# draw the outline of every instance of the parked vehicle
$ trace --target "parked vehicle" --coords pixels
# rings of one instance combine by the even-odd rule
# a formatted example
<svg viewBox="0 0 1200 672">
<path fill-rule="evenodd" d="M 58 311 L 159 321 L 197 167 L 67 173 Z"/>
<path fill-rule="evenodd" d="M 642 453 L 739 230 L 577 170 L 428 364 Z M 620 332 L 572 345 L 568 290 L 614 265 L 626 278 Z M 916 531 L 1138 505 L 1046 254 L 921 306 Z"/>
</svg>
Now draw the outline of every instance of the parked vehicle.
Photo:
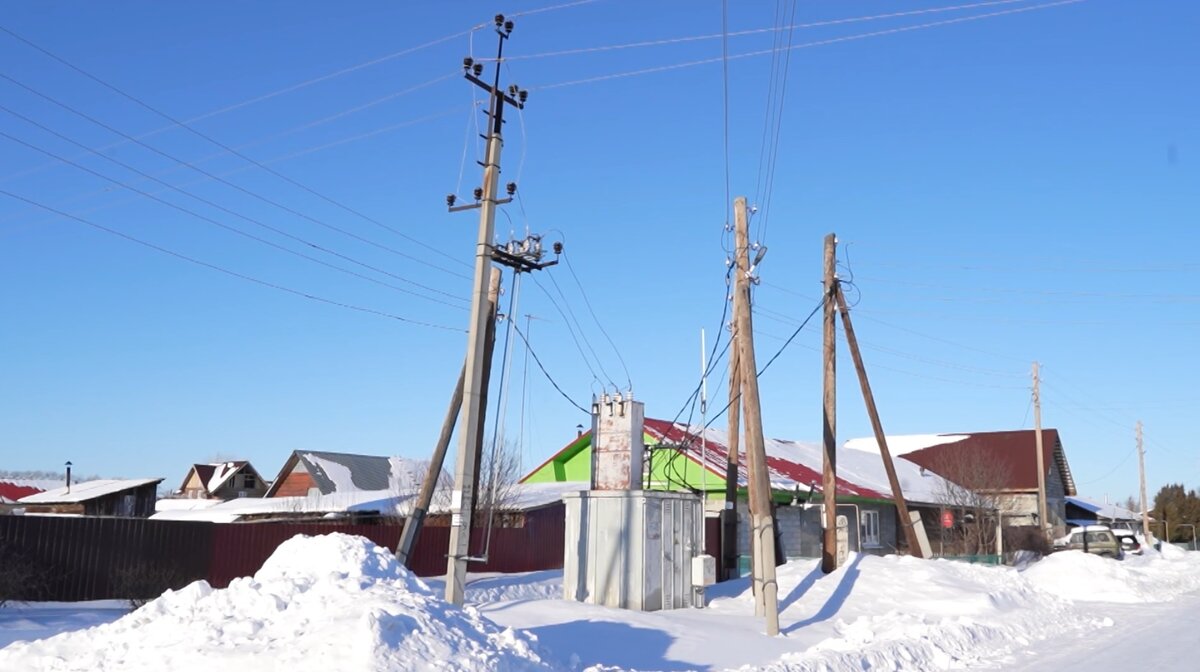
<svg viewBox="0 0 1200 672">
<path fill-rule="evenodd" d="M 1143 551 L 1142 546 L 1132 531 L 1123 529 L 1113 529 L 1112 532 L 1120 544 L 1124 554 L 1142 555 Z"/>
<path fill-rule="evenodd" d="M 1055 550 L 1080 550 L 1085 552 L 1115 559 L 1123 558 L 1122 544 L 1117 539 L 1112 530 L 1106 526 L 1098 525 L 1089 525 L 1071 531 L 1067 536 L 1055 540 L 1054 544 Z"/>
</svg>

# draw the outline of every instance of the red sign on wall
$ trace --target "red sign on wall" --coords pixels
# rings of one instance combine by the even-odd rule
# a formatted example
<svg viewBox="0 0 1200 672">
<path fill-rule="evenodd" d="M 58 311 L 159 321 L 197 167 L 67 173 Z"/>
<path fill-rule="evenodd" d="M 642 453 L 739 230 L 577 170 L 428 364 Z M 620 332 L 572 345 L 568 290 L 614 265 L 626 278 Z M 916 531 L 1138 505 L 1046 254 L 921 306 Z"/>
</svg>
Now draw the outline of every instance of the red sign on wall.
<svg viewBox="0 0 1200 672">
<path fill-rule="evenodd" d="M 953 511 L 942 511 L 941 516 L 941 524 L 943 528 L 952 528 L 954 524 Z"/>
</svg>

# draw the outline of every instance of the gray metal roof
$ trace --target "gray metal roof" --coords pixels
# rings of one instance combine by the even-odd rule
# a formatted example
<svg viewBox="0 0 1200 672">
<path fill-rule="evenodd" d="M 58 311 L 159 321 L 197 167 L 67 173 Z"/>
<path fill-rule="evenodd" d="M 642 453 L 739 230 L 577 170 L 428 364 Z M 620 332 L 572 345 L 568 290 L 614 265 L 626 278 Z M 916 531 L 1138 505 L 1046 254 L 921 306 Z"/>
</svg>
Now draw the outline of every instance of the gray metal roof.
<svg viewBox="0 0 1200 672">
<path fill-rule="evenodd" d="M 322 494 L 353 491 L 374 491 L 391 490 L 396 480 L 392 474 L 392 459 L 388 457 L 317 451 L 297 451 L 296 456 L 301 460 L 316 486 Z"/>
</svg>

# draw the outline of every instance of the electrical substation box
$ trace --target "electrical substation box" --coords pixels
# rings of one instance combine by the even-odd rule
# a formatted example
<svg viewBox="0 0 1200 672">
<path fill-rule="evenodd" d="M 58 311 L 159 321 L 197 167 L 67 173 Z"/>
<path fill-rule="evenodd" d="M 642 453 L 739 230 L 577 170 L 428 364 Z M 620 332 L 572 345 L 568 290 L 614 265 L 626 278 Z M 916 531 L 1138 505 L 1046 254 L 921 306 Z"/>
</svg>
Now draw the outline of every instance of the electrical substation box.
<svg viewBox="0 0 1200 672">
<path fill-rule="evenodd" d="M 564 599 L 612 607 L 648 611 L 703 606 L 703 591 L 697 589 L 695 560 L 702 552 L 701 541 L 703 514 L 700 497 L 689 493 L 625 490 L 591 490 L 565 495 L 566 515 L 564 554 Z M 710 564 L 704 573 L 715 581 L 715 562 L 709 557 Z"/>
</svg>

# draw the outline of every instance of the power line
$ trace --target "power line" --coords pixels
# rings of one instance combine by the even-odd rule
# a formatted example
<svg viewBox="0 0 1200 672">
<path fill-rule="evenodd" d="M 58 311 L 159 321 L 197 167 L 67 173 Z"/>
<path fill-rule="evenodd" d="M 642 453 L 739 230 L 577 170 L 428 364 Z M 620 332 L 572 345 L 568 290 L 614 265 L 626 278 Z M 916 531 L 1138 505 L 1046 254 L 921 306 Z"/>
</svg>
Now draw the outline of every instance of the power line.
<svg viewBox="0 0 1200 672">
<path fill-rule="evenodd" d="M 600 372 L 613 388 L 618 387 L 603 365 L 601 358 L 599 358 L 586 333 L 576 316 L 571 306 L 571 302 L 568 300 L 553 274 L 548 274 L 551 283 L 562 299 L 565 310 L 564 319 L 568 319 L 573 322 L 580 338 L 587 349 L 591 354 Z M 556 309 L 558 305 L 556 302 Z"/>
<path fill-rule="evenodd" d="M 562 257 L 570 273 L 576 284 L 588 310 L 593 320 L 615 353 L 622 367 L 627 378 L 627 389 L 632 390 L 632 383 L 630 373 L 625 361 L 620 351 L 610 336 L 607 330 L 597 316 L 591 304 L 586 292 L 575 271 L 568 255 L 564 249 Z"/>
<path fill-rule="evenodd" d="M 513 322 L 513 329 L 523 341 L 528 352 L 533 358 L 538 367 L 559 394 L 576 408 L 585 414 L 590 415 L 590 412 L 578 403 L 573 400 L 559 385 L 549 373 L 544 366 L 534 350 L 533 350 L 525 336 L 517 326 Z"/>
<path fill-rule="evenodd" d="M 793 341 L 798 334 L 802 331 L 816 314 L 820 311 L 824 304 L 825 299 L 821 299 L 805 319 L 787 339 L 783 345 L 776 351 L 763 367 L 760 368 L 756 374 L 756 378 L 760 378 Z M 728 411 L 732 404 L 740 400 L 740 393 L 735 399 L 731 400 L 712 418 L 706 423 L 702 429 L 706 429 L 709 427 Z"/>
<path fill-rule="evenodd" d="M 294 235 L 288 232 L 225 207 L 217 203 L 177 187 L 114 158 L 107 156 L 0 104 L 0 109 L 46 132 L 179 193 L 289 239 L 370 270 L 437 294 L 460 301 L 466 301 L 462 297 L 413 281 Z M 460 309 L 464 307 L 379 281 L 373 278 L 329 264 L 310 256 L 302 254 L 199 214 L 100 173 L 71 160 L 0 131 L 1 136 L 133 192 L 255 241 L 340 271 L 426 300 Z"/>
<path fill-rule="evenodd" d="M 344 137 L 325 143 L 308 147 L 263 160 L 264 163 L 279 163 L 346 144 L 381 135 L 400 129 L 444 117 L 459 111 L 459 106 L 428 115 L 380 127 L 364 132 Z M 111 190 L 104 188 L 99 190 L 76 195 L 63 200 L 60 204 L 81 200 L 107 193 Z M 240 165 L 229 170 L 217 174 L 223 177 L 242 172 L 254 166 Z M 277 135 L 250 142 L 239 146 L 243 148 L 286 135 L 292 131 L 285 131 Z M 200 164 L 225 155 L 224 151 L 198 158 L 194 163 Z M 182 182 L 177 186 L 189 186 L 208 181 L 212 179 L 202 175 L 198 179 Z M 178 164 L 150 174 L 159 176 L 166 175 L 184 166 Z M 111 207 L 128 201 L 118 201 L 81 211 L 88 212 L 105 207 Z M 114 145 L 110 144 L 97 149 L 102 152 Z M 83 158 L 86 154 L 78 154 L 75 158 Z M 163 193 L 165 189 L 149 193 Z M 0 218 L 1 222 L 12 218 Z M 43 165 L 56 165 L 56 163 L 48 163 Z"/>
<path fill-rule="evenodd" d="M 406 294 L 411 294 L 425 300 L 435 302 L 442 305 L 454 307 L 463 310 L 463 306 L 457 306 L 439 299 L 435 299 L 430 296 L 414 292 L 411 290 L 378 280 L 370 276 L 363 275 L 358 272 L 343 268 L 335 264 L 331 264 L 322 259 L 315 257 L 309 256 L 303 252 L 297 252 L 291 248 L 286 247 L 256 235 L 249 233 L 225 223 L 204 215 L 200 215 L 199 212 L 185 208 L 183 206 L 158 197 L 151 193 L 140 190 L 119 180 L 116 180 L 104 174 L 75 162 L 64 156 L 60 156 L 49 150 L 43 149 L 36 145 L 28 143 L 3 131 L 0 131 L 0 137 L 5 138 L 13 142 L 35 151 L 39 151 L 48 156 L 67 164 L 84 172 L 110 182 L 115 185 L 138 194 L 174 209 L 196 218 L 201 221 L 209 223 L 233 233 L 254 241 L 300 258 L 309 260 L 314 263 L 322 265 L 326 268 L 333 269 L 344 274 L 360 278 L 364 280 L 378 284 L 383 287 L 387 287 Z M 389 272 L 371 265 L 360 262 L 353 258 L 348 257 L 344 254 L 330 250 L 326 248 L 305 240 L 264 223 L 245 216 L 204 199 L 187 192 L 179 190 L 181 193 L 196 199 L 200 202 L 218 209 L 226 211 L 247 221 L 286 237 L 300 242 L 305 245 L 339 258 L 385 275 L 392 276 Z M 416 283 L 399 276 L 395 276 L 397 279 L 414 284 L 419 287 L 448 296 L 457 300 L 459 298 L 453 294 L 446 293 L 441 290 L 427 287 L 422 284 Z M 109 157 L 105 157 L 119 165 L 137 172 L 137 170 Z M 8 112 L 7 108 L 0 107 Z M 162 182 L 162 184 L 167 184 L 167 182 Z"/>
<path fill-rule="evenodd" d="M 635 48 L 661 46 L 732 37 L 805 29 L 920 15 L 1029 2 L 1031 0 L 992 0 L 983 2 L 872 15 L 826 20 L 801 24 L 777 25 L 768 28 L 750 29 L 733 32 L 648 40 L 621 44 L 576 48 L 529 54 L 517 54 L 505 57 L 505 61 L 513 61 L 577 55 Z"/>
<path fill-rule="evenodd" d="M 784 52 L 783 65 L 778 92 L 778 108 L 774 113 L 774 127 L 771 138 L 762 215 L 759 227 L 758 239 L 760 243 L 765 241 L 773 197 L 774 179 L 778 158 L 789 73 L 794 31 L 789 29 L 786 48 Z M 792 21 L 794 18 L 797 4 L 797 0 L 792 1 Z"/>
<path fill-rule="evenodd" d="M 533 276 L 534 283 L 547 297 L 565 322 L 572 341 L 589 371 L 592 377 L 593 382 L 600 382 L 595 370 L 583 349 L 575 333 L 574 328 L 571 323 L 566 314 L 558 304 L 553 295 Z"/>
<path fill-rule="evenodd" d="M 1050 3 L 981 14 L 940 21 L 856 34 L 794 45 L 790 49 L 809 48 L 890 35 L 996 17 L 1080 3 L 1086 0 L 1059 0 Z M 548 90 L 583 84 L 668 71 L 710 64 L 723 61 L 722 57 L 715 57 L 679 63 L 595 76 L 538 86 L 530 87 L 530 91 Z M 755 51 L 729 56 L 728 60 L 737 60 L 771 54 L 771 49 Z"/>
<path fill-rule="evenodd" d="M 470 267 L 467 263 L 376 219 L 369 216 L 290 177 L 242 153 L 236 149 L 192 127 L 188 123 L 178 119 L 50 51 L 23 37 L 1 25 L 0 30 L 10 35 L 43 54 L 126 99 L 201 138 L 223 149 L 229 153 L 302 190 L 330 204 L 376 225 L 394 234 L 455 262 Z M 28 90 L 32 89 L 4 75 L 4 78 Z M 126 136 L 122 133 L 125 138 L 143 146 L 150 147 L 130 136 Z M 418 262 L 433 266 L 418 258 L 410 257 Z M 434 266 L 440 270 L 453 273 L 442 268 Z"/>
<path fill-rule="evenodd" d="M 132 142 L 162 157 L 187 167 L 211 179 L 279 209 L 328 229 L 385 251 L 460 278 L 469 279 L 465 274 L 450 270 L 347 230 L 315 218 L 279 202 L 238 185 L 185 160 L 176 157 L 152 146 L 122 131 L 5 74 L 0 73 L 0 77 L 33 94 Z M 237 150 L 212 141 L 234 155 L 243 157 Z M 251 161 L 270 172 L 277 172 L 263 164 Z M 429 246 L 412 239 L 425 247 Z M 411 238 L 404 234 L 400 234 L 406 238 Z"/>
<path fill-rule="evenodd" d="M 0 188 L 0 194 L 83 224 L 181 260 L 249 282 L 321 303 L 379 316 L 411 324 L 457 332 L 464 331 L 458 328 L 411 319 L 383 311 L 330 299 L 267 281 L 200 260 L 91 221 L 54 208 Z"/>
<path fill-rule="evenodd" d="M 731 195 L 730 126 L 729 90 L 728 37 L 728 0 L 722 0 L 722 85 L 723 107 L 723 147 L 725 190 L 724 210 L 725 214 L 725 230 L 729 229 L 729 213 L 732 201 Z"/>
</svg>

